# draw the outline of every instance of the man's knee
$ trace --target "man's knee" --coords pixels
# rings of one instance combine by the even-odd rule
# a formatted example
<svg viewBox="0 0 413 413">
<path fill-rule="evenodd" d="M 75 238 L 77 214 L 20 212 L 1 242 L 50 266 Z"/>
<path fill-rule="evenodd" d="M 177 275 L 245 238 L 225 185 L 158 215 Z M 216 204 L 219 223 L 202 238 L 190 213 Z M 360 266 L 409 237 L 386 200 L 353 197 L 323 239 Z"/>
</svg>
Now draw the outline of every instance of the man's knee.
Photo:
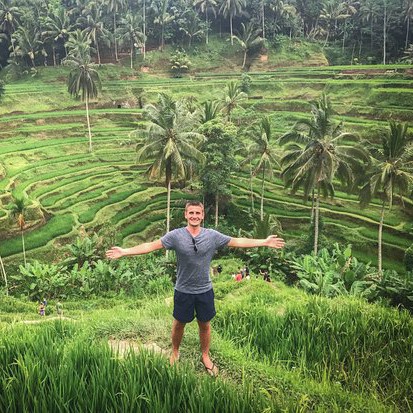
<svg viewBox="0 0 413 413">
<path fill-rule="evenodd" d="M 174 319 L 173 324 L 173 326 L 172 326 L 175 331 L 181 330 L 185 330 L 184 329 L 186 325 L 187 324 L 176 319 Z"/>
<path fill-rule="evenodd" d="M 206 332 L 210 330 L 210 321 L 204 322 L 197 320 L 198 322 L 199 330 L 202 332 Z"/>
</svg>

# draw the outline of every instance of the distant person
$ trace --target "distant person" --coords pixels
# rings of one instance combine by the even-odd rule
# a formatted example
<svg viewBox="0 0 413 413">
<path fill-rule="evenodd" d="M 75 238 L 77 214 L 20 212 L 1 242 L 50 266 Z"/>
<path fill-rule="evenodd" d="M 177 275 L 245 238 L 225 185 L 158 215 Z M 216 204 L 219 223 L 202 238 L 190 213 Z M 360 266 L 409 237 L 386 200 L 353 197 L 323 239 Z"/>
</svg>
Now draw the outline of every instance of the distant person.
<svg viewBox="0 0 413 413">
<path fill-rule="evenodd" d="M 215 230 L 201 227 L 204 216 L 204 205 L 199 202 L 192 201 L 186 203 L 184 216 L 187 222 L 187 226 L 170 231 L 159 239 L 129 248 L 113 247 L 105 253 L 109 259 L 117 259 L 124 256 L 146 254 L 162 248 L 175 251 L 177 258 L 177 277 L 174 292 L 174 303 L 172 332 L 171 336 L 172 342 L 172 351 L 169 363 L 174 364 L 179 358 L 179 349 L 186 324 L 192 321 L 196 315 L 198 325 L 202 355 L 201 360 L 208 374 L 215 377 L 218 373 L 218 369 L 211 360 L 209 355 L 211 336 L 211 329 L 210 322 L 216 313 L 214 303 L 214 294 L 209 270 L 212 258 L 217 250 L 224 247 L 245 248 L 261 247 L 282 248 L 285 244 L 283 239 L 273 235 L 265 239 L 234 238 L 223 234 Z"/>
<path fill-rule="evenodd" d="M 239 282 L 242 281 L 242 276 L 241 272 L 238 272 L 235 277 L 235 281 Z"/>
<path fill-rule="evenodd" d="M 270 276 L 269 275 L 268 270 L 264 270 L 262 274 L 263 274 L 263 280 L 267 282 L 271 282 Z"/>
<path fill-rule="evenodd" d="M 39 308 L 38 306 L 39 315 L 41 316 L 45 316 L 45 306 L 43 302 L 39 302 Z"/>
<path fill-rule="evenodd" d="M 222 265 L 220 263 L 217 267 L 217 270 L 218 274 L 221 274 L 223 269 Z"/>
</svg>

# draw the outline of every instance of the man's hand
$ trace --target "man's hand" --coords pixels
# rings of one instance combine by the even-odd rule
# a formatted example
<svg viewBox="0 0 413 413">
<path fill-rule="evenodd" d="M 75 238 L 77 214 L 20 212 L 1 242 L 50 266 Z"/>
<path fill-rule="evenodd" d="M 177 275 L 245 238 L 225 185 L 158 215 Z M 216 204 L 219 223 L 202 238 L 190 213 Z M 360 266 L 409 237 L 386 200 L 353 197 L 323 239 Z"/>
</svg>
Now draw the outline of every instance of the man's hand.
<svg viewBox="0 0 413 413">
<path fill-rule="evenodd" d="M 123 248 L 114 246 L 116 247 L 112 247 L 110 250 L 106 251 L 106 257 L 110 259 L 117 259 L 125 255 L 125 252 Z"/>
<path fill-rule="evenodd" d="M 265 246 L 272 248 L 274 248 L 279 249 L 284 247 L 285 243 L 284 239 L 280 238 L 275 235 L 271 235 L 265 239 Z"/>
</svg>

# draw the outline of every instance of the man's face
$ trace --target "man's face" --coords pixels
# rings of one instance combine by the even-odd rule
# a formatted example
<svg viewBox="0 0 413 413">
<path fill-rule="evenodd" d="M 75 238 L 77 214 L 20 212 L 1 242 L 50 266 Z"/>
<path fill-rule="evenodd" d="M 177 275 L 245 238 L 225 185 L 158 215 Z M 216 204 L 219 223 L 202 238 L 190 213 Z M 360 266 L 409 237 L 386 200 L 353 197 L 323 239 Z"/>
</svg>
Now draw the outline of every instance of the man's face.
<svg viewBox="0 0 413 413">
<path fill-rule="evenodd" d="M 195 227 L 200 226 L 204 218 L 204 211 L 202 207 L 200 206 L 188 206 L 186 210 L 185 211 L 185 219 L 186 219 L 189 226 Z"/>
</svg>

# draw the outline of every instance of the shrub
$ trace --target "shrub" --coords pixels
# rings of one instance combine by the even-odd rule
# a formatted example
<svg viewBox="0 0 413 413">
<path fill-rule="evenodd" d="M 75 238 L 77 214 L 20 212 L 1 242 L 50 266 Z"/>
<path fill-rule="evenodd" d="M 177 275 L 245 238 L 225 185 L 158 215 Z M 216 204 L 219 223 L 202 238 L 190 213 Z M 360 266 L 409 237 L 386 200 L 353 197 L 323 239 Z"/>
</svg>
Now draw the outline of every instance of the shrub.
<svg viewBox="0 0 413 413">
<path fill-rule="evenodd" d="M 170 70 L 173 76 L 173 77 L 178 78 L 182 77 L 183 74 L 188 72 L 191 63 L 188 58 L 186 54 L 184 52 L 176 51 L 172 56 L 170 62 L 171 65 Z"/>
<path fill-rule="evenodd" d="M 29 299 L 38 301 L 46 297 L 49 298 L 59 297 L 63 294 L 66 283 L 65 274 L 60 266 L 52 264 L 43 264 L 36 260 L 32 263 L 29 263 L 25 266 L 20 266 L 19 269 L 20 273 L 16 275 L 12 275 L 11 278 L 12 285 L 11 289 L 20 294 L 28 297 Z"/>
</svg>

